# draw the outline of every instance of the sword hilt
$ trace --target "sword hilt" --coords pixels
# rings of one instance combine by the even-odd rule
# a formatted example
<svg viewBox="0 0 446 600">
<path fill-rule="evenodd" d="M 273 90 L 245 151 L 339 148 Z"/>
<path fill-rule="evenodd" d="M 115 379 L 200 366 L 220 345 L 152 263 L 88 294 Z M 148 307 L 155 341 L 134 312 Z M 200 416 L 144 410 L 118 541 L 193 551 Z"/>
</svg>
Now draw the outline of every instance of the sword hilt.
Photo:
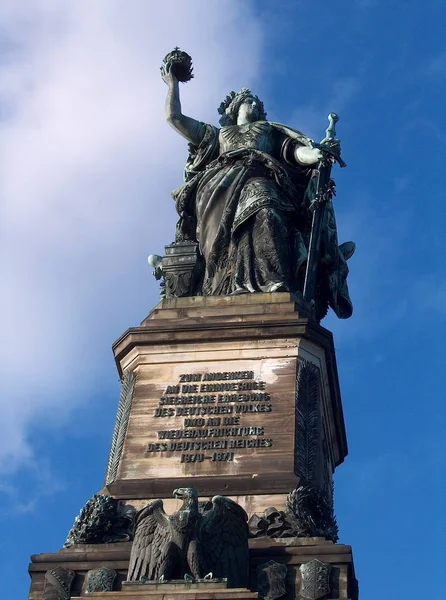
<svg viewBox="0 0 446 600">
<path fill-rule="evenodd" d="M 323 141 L 320 143 L 324 143 L 330 140 L 332 140 L 336 138 L 336 132 L 335 125 L 339 120 L 339 116 L 335 113 L 331 113 L 328 115 L 329 125 L 325 132 L 325 137 Z"/>
<path fill-rule="evenodd" d="M 342 160 L 339 154 L 331 148 L 329 142 L 336 140 L 336 132 L 335 125 L 339 120 L 339 116 L 335 113 L 330 113 L 328 116 L 329 123 L 328 127 L 325 132 L 325 137 L 319 144 L 315 144 L 314 147 L 318 147 L 322 149 L 327 153 L 333 156 L 334 159 L 339 163 L 341 167 L 345 167 L 346 163 Z"/>
</svg>

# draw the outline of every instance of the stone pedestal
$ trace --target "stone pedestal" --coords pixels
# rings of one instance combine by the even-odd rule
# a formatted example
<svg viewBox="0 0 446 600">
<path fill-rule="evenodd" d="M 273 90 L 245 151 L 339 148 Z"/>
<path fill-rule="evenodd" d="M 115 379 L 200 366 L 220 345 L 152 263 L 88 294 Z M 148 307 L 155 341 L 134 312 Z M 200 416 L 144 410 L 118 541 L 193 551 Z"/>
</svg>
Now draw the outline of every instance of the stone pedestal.
<svg viewBox="0 0 446 600">
<path fill-rule="evenodd" d="M 103 492 L 139 509 L 154 498 L 162 498 L 168 515 L 179 508 L 179 502 L 171 497 L 175 487 L 195 487 L 202 502 L 217 494 L 228 496 L 243 506 L 255 527 L 250 542 L 250 589 L 229 589 L 224 582 L 174 582 L 126 584 L 131 543 L 82 544 L 51 554 L 34 555 L 29 569 L 32 580 L 29 600 L 51 599 L 51 585 L 61 585 L 59 596 L 64 593 L 63 581 L 66 577 L 69 597 L 168 600 L 183 599 L 284 599 L 315 598 L 358 600 L 351 548 L 320 537 L 282 538 L 283 530 L 265 525 L 268 516 L 284 513 L 287 495 L 303 483 L 320 491 L 329 507 L 332 502 L 332 474 L 348 454 L 332 334 L 309 318 L 298 298 L 284 292 L 223 297 L 193 297 L 162 300 L 140 325 L 125 332 L 113 346 L 117 367 L 123 383 Z M 108 583 L 107 591 L 89 591 L 100 573 Z"/>
<path fill-rule="evenodd" d="M 42 600 L 46 572 L 56 568 L 60 565 L 67 569 L 74 571 L 75 575 L 71 589 L 71 597 L 128 600 L 132 599 L 169 600 L 181 599 L 186 600 L 253 600 L 263 598 L 258 593 L 259 584 L 258 569 L 270 561 L 286 566 L 285 585 L 285 595 L 281 597 L 286 600 L 300 600 L 300 590 L 302 583 L 301 564 L 307 564 L 316 559 L 331 567 L 328 578 L 329 592 L 321 597 L 327 600 L 358 600 L 358 588 L 355 576 L 351 547 L 340 544 L 334 544 L 321 538 L 301 538 L 279 539 L 261 538 L 250 541 L 250 590 L 230 589 L 223 583 L 208 582 L 204 583 L 154 583 L 150 585 L 126 584 L 125 580 L 130 554 L 131 543 L 95 545 L 81 545 L 53 553 L 34 555 L 29 569 L 32 580 L 31 591 L 28 600 Z M 88 572 L 102 566 L 115 570 L 117 574 L 113 584 L 113 591 L 86 593 L 87 576 Z"/>
<path fill-rule="evenodd" d="M 311 480 L 330 497 L 332 474 L 347 454 L 347 448 L 332 334 L 300 313 L 298 300 L 286 293 L 251 294 L 229 297 L 199 297 L 162 300 L 139 327 L 130 329 L 113 345 L 117 366 L 122 377 L 136 377 L 124 399 L 130 411 L 128 421 L 116 425 L 122 440 L 125 427 L 125 441 L 122 447 L 113 449 L 105 484 L 108 492 L 137 506 L 149 499 L 160 497 L 177 506 L 170 498 L 173 488 L 193 485 L 200 495 L 224 494 L 236 500 L 250 513 L 262 511 L 269 506 L 283 506 L 285 495 L 297 486 L 301 477 Z M 312 426 L 314 435 L 310 436 L 306 426 Z"/>
<path fill-rule="evenodd" d="M 270 560 L 287 567 L 286 571 L 284 600 L 298 600 L 306 598 L 321 598 L 327 600 L 358 600 L 358 584 L 356 580 L 351 546 L 340 544 L 335 544 L 322 538 L 279 538 L 273 539 L 265 537 L 250 541 L 250 589 L 259 590 L 259 566 L 267 564 Z M 315 560 L 319 561 L 323 566 L 319 574 L 319 582 L 312 580 L 313 573 L 302 573 L 301 565 L 310 565 Z M 303 583 L 306 589 L 310 588 L 308 595 L 303 596 Z M 314 589 L 312 595 L 311 588 L 314 582 L 316 589 L 320 583 L 320 590 Z M 326 593 L 322 593 L 322 586 L 326 586 Z"/>
</svg>

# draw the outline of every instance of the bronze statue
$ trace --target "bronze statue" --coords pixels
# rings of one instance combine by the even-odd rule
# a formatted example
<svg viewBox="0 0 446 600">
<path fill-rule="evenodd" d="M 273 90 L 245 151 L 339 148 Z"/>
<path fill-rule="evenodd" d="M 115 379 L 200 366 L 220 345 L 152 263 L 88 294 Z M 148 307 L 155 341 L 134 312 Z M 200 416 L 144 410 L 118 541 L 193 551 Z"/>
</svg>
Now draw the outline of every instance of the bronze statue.
<svg viewBox="0 0 446 600">
<path fill-rule="evenodd" d="M 198 293 L 204 295 L 223 295 L 283 291 L 303 294 L 306 278 L 312 281 L 311 291 L 306 294 L 319 321 L 331 306 L 339 318 L 348 318 L 353 312 L 346 281 L 348 270 L 346 261 L 353 253 L 355 245 L 351 242 L 338 246 L 336 224 L 331 199 L 334 192 L 334 182 L 326 176 L 321 190 L 321 172 L 328 173 L 335 159 L 342 164 L 339 141 L 329 134 L 319 145 L 300 132 L 282 124 L 267 121 L 263 103 L 245 87 L 239 93 L 231 92 L 219 107 L 221 128 L 192 119 L 182 113 L 179 92 L 179 80 L 188 81 L 192 76 L 191 58 L 177 48 L 165 58 L 161 71 L 163 80 L 169 87 L 166 102 L 166 117 L 169 124 L 189 142 L 189 155 L 185 170 L 185 183 L 172 193 L 180 218 L 177 228 L 177 242 L 198 242 L 204 266 Z M 310 241 L 316 206 L 324 202 L 324 211 L 317 216 L 318 235 L 311 258 L 313 265 L 309 268 Z M 328 132 L 335 132 L 332 119 Z"/>
<path fill-rule="evenodd" d="M 181 508 L 169 517 L 164 511 L 162 499 L 154 500 L 136 514 L 134 539 L 131 552 L 128 576 L 128 581 L 165 580 L 183 578 L 187 580 L 222 578 L 227 578 L 229 587 L 246 587 L 248 583 L 248 567 L 249 559 L 247 514 L 237 503 L 223 496 L 216 496 L 200 512 L 197 494 L 193 488 L 180 488 L 174 491 L 174 497 L 184 500 Z"/>
</svg>

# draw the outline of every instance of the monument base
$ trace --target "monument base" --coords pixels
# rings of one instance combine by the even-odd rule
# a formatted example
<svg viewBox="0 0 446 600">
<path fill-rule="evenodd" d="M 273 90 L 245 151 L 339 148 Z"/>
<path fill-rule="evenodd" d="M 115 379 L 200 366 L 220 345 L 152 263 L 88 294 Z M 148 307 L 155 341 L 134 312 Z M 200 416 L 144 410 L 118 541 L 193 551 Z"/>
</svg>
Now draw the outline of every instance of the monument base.
<svg viewBox="0 0 446 600">
<path fill-rule="evenodd" d="M 299 299 L 285 292 L 224 297 L 197 297 L 162 300 L 139 327 L 130 328 L 113 346 L 123 386 L 102 498 L 88 519 L 99 518 L 106 496 L 139 509 L 155 498 L 163 499 L 165 512 L 169 515 L 180 509 L 180 502 L 171 496 L 175 488 L 194 487 L 203 508 L 214 494 L 230 497 L 247 511 L 251 535 L 249 589 L 228 588 L 223 581 L 126 582 L 132 542 L 78 544 L 51 554 L 34 555 L 30 566 L 31 586 L 29 600 L 45 600 L 77 598 L 157 599 L 275 599 L 324 598 L 328 600 L 357 600 L 358 594 L 350 546 L 336 544 L 337 528 L 332 509 L 332 473 L 348 454 L 332 334 L 311 319 Z"/>
<path fill-rule="evenodd" d="M 358 587 L 355 575 L 351 546 L 334 544 L 321 538 L 273 538 L 250 539 L 250 589 L 227 588 L 226 583 L 213 581 L 205 582 L 125 582 L 130 555 L 131 543 L 87 545 L 79 545 L 53 553 L 33 555 L 29 570 L 31 581 L 29 600 L 39 600 L 56 597 L 49 595 L 48 583 L 45 597 L 44 593 L 46 574 L 60 567 L 74 574 L 66 598 L 99 598 L 103 600 L 142 600 L 146 598 L 152 600 L 247 600 L 265 599 L 269 593 L 264 587 L 279 589 L 282 584 L 284 593 L 276 597 L 285 600 L 300 600 L 302 586 L 326 586 L 327 592 L 322 595 L 305 596 L 330 600 L 358 600 Z M 109 591 L 87 592 L 89 573 L 102 567 L 117 574 L 108 579 Z M 301 565 L 308 567 L 302 574 Z M 103 578 L 103 586 L 108 582 Z"/>
</svg>

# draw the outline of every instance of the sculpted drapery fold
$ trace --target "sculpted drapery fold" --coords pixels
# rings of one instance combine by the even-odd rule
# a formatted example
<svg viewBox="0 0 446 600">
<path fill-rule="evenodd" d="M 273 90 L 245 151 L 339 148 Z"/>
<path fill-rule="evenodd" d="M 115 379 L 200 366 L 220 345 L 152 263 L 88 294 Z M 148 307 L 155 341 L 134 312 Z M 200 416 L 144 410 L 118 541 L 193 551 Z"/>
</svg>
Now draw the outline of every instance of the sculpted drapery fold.
<svg viewBox="0 0 446 600">
<path fill-rule="evenodd" d="M 245 87 L 239 93 L 231 92 L 219 107 L 220 128 L 193 119 L 182 114 L 178 80 L 187 81 L 192 77 L 190 57 L 177 49 L 166 57 L 162 67 L 162 76 L 169 88 L 166 100 L 166 118 L 170 125 L 189 142 L 189 155 L 185 170 L 185 183 L 172 193 L 180 217 L 177 227 L 176 242 L 191 247 L 190 259 L 194 260 L 195 244 L 199 243 L 199 265 L 191 284 L 191 294 L 222 295 L 280 291 L 302 294 L 307 283 L 310 264 L 313 283 L 310 299 L 306 291 L 305 303 L 319 321 L 330 305 L 341 319 L 348 317 L 353 313 L 346 282 L 348 271 L 346 261 L 354 251 L 353 242 L 338 246 L 335 218 L 330 193 L 322 192 L 317 182 L 323 165 L 335 160 L 340 161 L 338 140 L 333 139 L 334 128 L 328 130 L 324 143 L 316 144 L 301 132 L 282 124 L 267 121 L 263 103 Z M 311 239 L 315 216 L 318 215 L 317 257 Z M 320 211 L 314 209 L 323 201 L 325 208 L 321 225 Z"/>
<path fill-rule="evenodd" d="M 187 227 L 186 237 L 195 237 L 199 243 L 205 263 L 205 272 L 202 290 L 203 295 L 237 294 L 249 292 L 302 291 L 311 222 L 310 211 L 313 167 L 299 164 L 295 158 L 296 146 L 310 146 L 311 140 L 298 131 L 281 124 L 264 121 L 256 121 L 243 126 L 235 125 L 219 128 L 201 123 L 201 141 L 198 146 L 190 144 L 190 152 L 185 171 L 185 184 L 173 192 L 178 211 Z M 344 257 L 339 255 L 333 209 L 328 210 L 325 247 L 330 250 L 331 278 L 327 283 L 333 308 L 340 317 L 351 316 L 351 306 L 346 288 L 341 291 L 348 270 Z M 340 289 L 342 297 L 341 303 L 338 298 Z"/>
</svg>

